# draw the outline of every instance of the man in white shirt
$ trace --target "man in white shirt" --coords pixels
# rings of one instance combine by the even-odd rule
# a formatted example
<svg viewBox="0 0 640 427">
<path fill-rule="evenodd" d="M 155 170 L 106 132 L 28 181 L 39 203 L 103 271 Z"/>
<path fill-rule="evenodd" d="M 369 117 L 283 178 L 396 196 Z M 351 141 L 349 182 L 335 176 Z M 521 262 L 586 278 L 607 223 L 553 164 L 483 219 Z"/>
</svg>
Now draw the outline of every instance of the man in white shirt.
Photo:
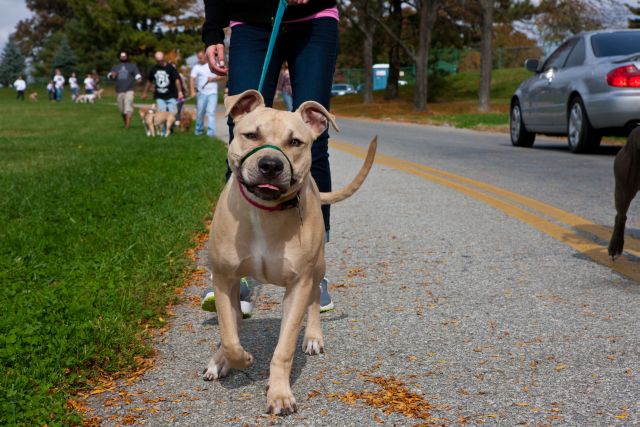
<svg viewBox="0 0 640 427">
<path fill-rule="evenodd" d="M 85 94 L 89 95 L 94 93 L 95 86 L 95 82 L 91 74 L 87 74 L 83 82 L 84 84 L 85 90 Z"/>
<path fill-rule="evenodd" d="M 65 78 L 62 74 L 60 69 L 56 69 L 55 72 L 55 76 L 54 74 L 53 80 L 55 88 L 55 96 L 56 102 L 60 102 L 62 98 L 62 94 L 65 82 Z"/>
<path fill-rule="evenodd" d="M 16 99 L 24 101 L 24 95 L 26 88 L 26 83 L 22 75 L 19 75 L 17 79 L 13 84 L 14 87 L 17 92 L 17 96 Z"/>
<path fill-rule="evenodd" d="M 197 52 L 198 64 L 192 68 L 190 76 L 190 84 L 191 94 L 197 94 L 197 107 L 195 131 L 195 135 L 201 135 L 204 131 L 204 117 L 206 112 L 207 120 L 207 136 L 215 136 L 215 115 L 218 99 L 218 80 L 223 79 L 210 71 L 203 51 Z"/>
</svg>

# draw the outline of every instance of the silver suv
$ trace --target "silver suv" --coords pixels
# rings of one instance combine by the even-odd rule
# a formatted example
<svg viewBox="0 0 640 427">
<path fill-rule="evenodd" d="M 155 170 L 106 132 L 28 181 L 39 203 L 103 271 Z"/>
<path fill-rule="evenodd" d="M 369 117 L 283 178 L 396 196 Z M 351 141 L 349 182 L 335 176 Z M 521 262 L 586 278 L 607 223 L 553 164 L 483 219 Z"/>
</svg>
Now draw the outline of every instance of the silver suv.
<svg viewBox="0 0 640 427">
<path fill-rule="evenodd" d="M 627 135 L 632 128 L 640 124 L 640 30 L 610 30 L 583 33 L 568 39 L 541 64 L 535 59 L 525 60 L 525 67 L 536 74 L 522 83 L 511 98 L 510 117 L 511 142 L 514 146 L 529 147 L 533 145 L 536 133 L 552 135 L 567 135 L 569 148 L 573 153 L 594 151 L 599 145 L 603 135 Z"/>
</svg>

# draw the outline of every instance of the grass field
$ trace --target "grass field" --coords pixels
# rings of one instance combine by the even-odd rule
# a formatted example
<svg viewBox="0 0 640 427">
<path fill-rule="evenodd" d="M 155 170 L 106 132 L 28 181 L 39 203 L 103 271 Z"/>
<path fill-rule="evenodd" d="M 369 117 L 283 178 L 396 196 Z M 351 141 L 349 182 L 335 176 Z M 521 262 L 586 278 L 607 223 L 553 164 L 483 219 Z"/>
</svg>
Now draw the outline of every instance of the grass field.
<svg viewBox="0 0 640 427">
<path fill-rule="evenodd" d="M 175 299 L 174 289 L 181 284 L 191 264 L 184 251 L 193 246 L 194 233 L 205 230 L 204 222 L 223 184 L 226 151 L 222 143 L 189 134 L 178 134 L 169 138 L 147 139 L 136 116 L 132 130 L 125 131 L 113 101 L 108 99 L 93 105 L 74 105 L 67 99 L 60 104 L 48 103 L 43 92 L 39 102 L 16 102 L 13 90 L 0 90 L 0 267 L 0 361 L 2 368 L 0 383 L 0 425 L 65 425 L 78 423 L 79 418 L 64 402 L 75 392 L 88 387 L 87 382 L 104 371 L 112 373 L 133 368 L 137 356 L 149 355 L 149 341 L 142 333 L 143 325 L 160 325 L 165 306 Z"/>
<path fill-rule="evenodd" d="M 477 109 L 479 81 L 479 72 L 465 72 L 434 79 L 430 85 L 428 111 L 422 114 L 413 110 L 413 86 L 400 87 L 400 99 L 391 101 L 384 100 L 384 91 L 375 91 L 373 104 L 362 105 L 362 94 L 332 98 L 332 112 L 340 115 L 431 124 L 446 124 L 457 127 L 468 128 L 480 128 L 506 131 L 508 127 L 509 100 L 518 85 L 532 74 L 522 68 L 493 70 L 491 96 L 492 110 L 487 113 L 479 113 Z"/>
</svg>

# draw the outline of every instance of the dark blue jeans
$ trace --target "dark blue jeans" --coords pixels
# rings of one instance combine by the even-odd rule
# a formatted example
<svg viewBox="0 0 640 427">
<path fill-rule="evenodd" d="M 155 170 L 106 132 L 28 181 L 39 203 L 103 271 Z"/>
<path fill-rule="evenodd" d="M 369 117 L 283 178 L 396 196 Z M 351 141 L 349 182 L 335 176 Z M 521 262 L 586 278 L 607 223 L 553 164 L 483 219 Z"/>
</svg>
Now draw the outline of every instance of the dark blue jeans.
<svg viewBox="0 0 640 427">
<path fill-rule="evenodd" d="M 338 50 L 338 22 L 330 18 L 321 18 L 292 24 L 282 24 L 266 76 L 262 93 L 267 106 L 272 106 L 280 69 L 283 62 L 287 60 L 291 80 L 294 111 L 304 102 L 310 100 L 317 101 L 329 111 L 332 84 Z M 229 71 L 228 94 L 235 95 L 249 89 L 257 89 L 272 28 L 242 24 L 233 27 L 229 51 Z M 329 134 L 326 130 L 313 144 L 311 173 L 320 191 L 325 192 L 331 191 L 331 177 L 329 161 L 328 144 Z M 327 205 L 322 207 L 322 211 L 326 230 L 330 229 L 330 209 Z M 228 121 L 231 144 L 233 137 L 233 122 L 229 117 Z"/>
</svg>

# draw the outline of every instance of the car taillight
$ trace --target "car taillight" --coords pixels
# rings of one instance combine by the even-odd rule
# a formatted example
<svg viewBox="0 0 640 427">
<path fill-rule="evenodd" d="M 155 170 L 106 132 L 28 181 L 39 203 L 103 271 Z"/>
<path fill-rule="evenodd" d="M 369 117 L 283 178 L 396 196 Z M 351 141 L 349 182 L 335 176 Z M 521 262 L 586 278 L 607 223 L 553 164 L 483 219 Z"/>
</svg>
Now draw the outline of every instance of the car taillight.
<svg viewBox="0 0 640 427">
<path fill-rule="evenodd" d="M 640 71 L 634 64 L 630 64 L 615 69 L 608 73 L 606 77 L 607 83 L 611 86 L 617 87 L 621 87 L 640 88 Z"/>
</svg>

